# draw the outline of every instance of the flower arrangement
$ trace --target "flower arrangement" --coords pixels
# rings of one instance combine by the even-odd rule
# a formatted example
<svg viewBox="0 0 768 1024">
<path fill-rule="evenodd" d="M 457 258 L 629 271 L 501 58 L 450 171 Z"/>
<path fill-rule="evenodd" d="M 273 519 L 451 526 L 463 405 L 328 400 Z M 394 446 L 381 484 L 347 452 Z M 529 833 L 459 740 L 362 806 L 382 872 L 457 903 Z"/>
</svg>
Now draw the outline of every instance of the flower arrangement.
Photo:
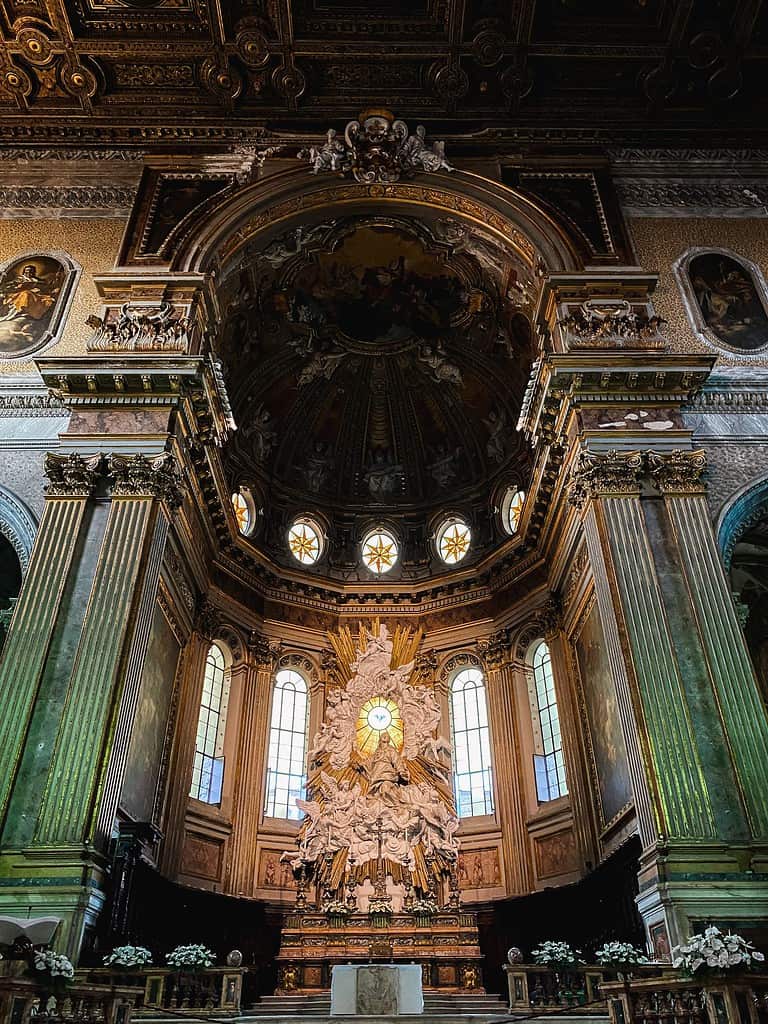
<svg viewBox="0 0 768 1024">
<path fill-rule="evenodd" d="M 151 964 L 152 960 L 152 955 L 150 951 L 144 947 L 129 945 L 125 945 L 114 948 L 108 955 L 103 958 L 103 962 L 105 966 L 114 966 L 126 968 L 142 967 Z"/>
<path fill-rule="evenodd" d="M 414 901 L 410 907 L 410 911 L 413 915 L 425 917 L 437 914 L 439 909 L 436 901 L 431 898 L 422 898 Z"/>
<path fill-rule="evenodd" d="M 575 967 L 583 963 L 581 959 L 581 951 L 573 949 L 568 943 L 561 941 L 545 941 L 531 951 L 534 963 L 556 968 Z"/>
<path fill-rule="evenodd" d="M 215 965 L 215 960 L 213 952 L 202 944 L 179 945 L 165 956 L 168 965 L 179 970 L 198 970 Z"/>
<path fill-rule="evenodd" d="M 765 961 L 765 956 L 739 935 L 720 931 L 716 926 L 709 925 L 702 934 L 693 934 L 685 944 L 674 947 L 671 952 L 673 967 L 682 969 L 685 973 L 693 974 L 702 969 L 706 970 L 725 971 L 735 968 L 739 969 L 750 968 L 757 962 Z"/>
<path fill-rule="evenodd" d="M 351 911 L 345 902 L 341 900 L 326 900 L 321 907 L 322 912 L 329 916 L 340 917 L 345 917 L 350 915 Z"/>
<path fill-rule="evenodd" d="M 649 959 L 642 951 L 637 949 L 629 943 L 616 941 L 606 943 L 599 949 L 595 953 L 596 962 L 603 966 L 621 968 L 631 967 L 650 963 Z"/>
<path fill-rule="evenodd" d="M 52 979 L 60 978 L 67 982 L 74 978 L 74 968 L 70 960 L 65 956 L 47 949 L 34 951 L 32 960 L 34 969 L 41 972 L 47 972 Z"/>
</svg>

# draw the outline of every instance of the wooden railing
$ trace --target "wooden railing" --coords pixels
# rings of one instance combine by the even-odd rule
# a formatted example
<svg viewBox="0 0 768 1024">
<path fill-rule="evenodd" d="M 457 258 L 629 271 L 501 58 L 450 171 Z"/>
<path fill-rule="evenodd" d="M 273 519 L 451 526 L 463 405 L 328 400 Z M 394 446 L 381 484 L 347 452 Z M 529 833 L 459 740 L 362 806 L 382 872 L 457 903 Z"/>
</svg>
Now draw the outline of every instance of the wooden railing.
<svg viewBox="0 0 768 1024">
<path fill-rule="evenodd" d="M 168 968 L 148 966 L 140 969 L 129 970 L 114 968 L 95 968 L 89 973 L 92 979 L 100 983 L 130 984 L 137 986 L 135 1007 L 138 1015 L 145 1010 L 166 1009 L 181 1013 L 229 1013 L 241 1011 L 243 980 L 248 968 L 215 967 L 193 972 L 181 972 Z"/>
<path fill-rule="evenodd" d="M 105 984 L 94 984 L 87 979 L 87 972 L 78 971 L 71 982 L 54 981 L 20 973 L 4 971 L 0 976 L 0 1024 L 95 1024 L 130 1024 L 134 1002 L 137 992 L 136 988 Z"/>
<path fill-rule="evenodd" d="M 704 974 L 688 978 L 669 976 L 658 978 L 634 978 L 621 982 L 603 983 L 602 990 L 607 1002 L 612 1024 L 768 1024 L 768 973 L 740 974 L 715 976 Z"/>
</svg>

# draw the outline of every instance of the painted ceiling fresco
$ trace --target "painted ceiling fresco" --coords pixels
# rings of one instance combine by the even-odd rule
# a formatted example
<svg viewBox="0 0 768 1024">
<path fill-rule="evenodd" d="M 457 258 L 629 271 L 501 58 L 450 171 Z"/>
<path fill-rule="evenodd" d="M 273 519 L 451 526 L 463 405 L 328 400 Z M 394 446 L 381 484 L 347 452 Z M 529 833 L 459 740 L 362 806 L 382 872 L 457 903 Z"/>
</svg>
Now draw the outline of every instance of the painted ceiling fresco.
<svg viewBox="0 0 768 1024">
<path fill-rule="evenodd" d="M 530 329 L 525 307 L 531 283 L 492 238 L 447 218 L 429 225 L 413 220 L 380 217 L 339 220 L 295 228 L 251 252 L 229 274 L 223 287 L 223 325 L 218 345 L 238 425 L 229 455 L 233 479 L 249 481 L 273 503 L 305 502 L 316 508 L 400 512 L 478 496 L 487 505 L 493 482 L 526 459 L 515 425 L 530 364 Z"/>
</svg>

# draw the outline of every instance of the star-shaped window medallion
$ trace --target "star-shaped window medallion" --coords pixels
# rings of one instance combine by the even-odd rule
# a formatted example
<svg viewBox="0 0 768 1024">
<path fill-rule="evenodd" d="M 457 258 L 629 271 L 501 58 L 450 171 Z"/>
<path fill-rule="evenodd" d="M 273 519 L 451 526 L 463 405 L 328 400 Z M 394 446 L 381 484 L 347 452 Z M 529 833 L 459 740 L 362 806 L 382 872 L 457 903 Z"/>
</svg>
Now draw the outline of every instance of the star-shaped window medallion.
<svg viewBox="0 0 768 1024">
<path fill-rule="evenodd" d="M 381 530 L 376 530 L 367 535 L 363 542 L 363 560 L 367 568 L 378 574 L 386 573 L 395 565 L 398 555 L 398 548 L 396 539 L 388 532 Z"/>
<path fill-rule="evenodd" d="M 469 551 L 471 539 L 471 529 L 465 522 L 453 520 L 444 524 L 438 532 L 438 549 L 441 559 L 448 564 L 455 564 L 462 560 Z"/>
<path fill-rule="evenodd" d="M 289 531 L 288 538 L 289 549 L 294 557 L 300 562 L 307 565 L 315 563 L 319 558 L 321 551 L 321 537 L 319 531 L 310 522 L 299 520 L 294 522 Z"/>
</svg>

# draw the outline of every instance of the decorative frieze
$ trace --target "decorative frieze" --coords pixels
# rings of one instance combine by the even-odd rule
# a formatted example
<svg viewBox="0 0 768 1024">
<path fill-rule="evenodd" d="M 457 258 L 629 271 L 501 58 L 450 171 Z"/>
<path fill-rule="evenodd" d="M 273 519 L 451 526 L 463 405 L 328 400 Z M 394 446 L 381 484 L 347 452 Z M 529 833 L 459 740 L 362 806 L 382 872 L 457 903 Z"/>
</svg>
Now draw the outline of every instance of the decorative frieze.
<svg viewBox="0 0 768 1024">
<path fill-rule="evenodd" d="M 44 471 L 49 481 L 45 488 L 48 497 L 90 497 L 100 480 L 103 456 L 99 454 L 85 458 L 73 453 L 65 455 L 46 453 Z"/>
<path fill-rule="evenodd" d="M 667 342 L 660 332 L 660 328 L 667 322 L 657 314 L 649 316 L 647 312 L 634 310 L 627 300 L 604 301 L 600 302 L 588 300 L 575 310 L 569 310 L 568 315 L 557 321 L 571 348 L 599 348 L 608 346 L 622 348 L 664 348 Z"/>
<path fill-rule="evenodd" d="M 705 485 L 702 476 L 706 468 L 706 453 L 701 449 L 694 451 L 683 451 L 678 449 L 668 453 L 648 451 L 647 460 L 651 478 L 658 489 L 664 494 L 687 493 L 704 493 Z"/>
<path fill-rule="evenodd" d="M 87 324 L 95 332 L 86 342 L 86 351 L 137 351 L 188 352 L 190 343 L 191 324 L 187 316 L 177 315 L 171 304 L 165 301 L 160 307 L 136 306 L 126 302 L 121 308 L 119 316 L 113 320 L 92 315 L 87 318 Z"/>
<path fill-rule="evenodd" d="M 123 211 L 131 209 L 137 190 L 132 186 L 112 185 L 80 185 L 54 186 L 10 185 L 0 187 L 0 209 L 7 211 L 17 209 L 63 209 L 84 210 L 88 209 L 111 210 L 117 209 Z"/>
<path fill-rule="evenodd" d="M 149 458 L 141 453 L 127 456 L 116 454 L 110 456 L 108 462 L 108 472 L 113 479 L 112 496 L 139 496 L 150 495 L 163 500 L 174 511 L 181 506 L 183 499 L 182 479 L 173 457 L 168 451 Z"/>
<path fill-rule="evenodd" d="M 638 495 L 640 490 L 640 478 L 644 468 L 644 458 L 640 451 L 623 452 L 612 450 L 606 453 L 582 451 L 571 475 L 570 502 L 581 508 L 589 497 L 602 497 Z"/>
<path fill-rule="evenodd" d="M 619 200 L 623 205 L 631 208 L 656 210 L 660 208 L 688 209 L 751 208 L 760 211 L 768 200 L 768 188 L 763 184 L 753 183 L 747 184 L 742 181 L 730 183 L 708 181 L 672 181 L 616 179 L 616 187 Z"/>
</svg>

